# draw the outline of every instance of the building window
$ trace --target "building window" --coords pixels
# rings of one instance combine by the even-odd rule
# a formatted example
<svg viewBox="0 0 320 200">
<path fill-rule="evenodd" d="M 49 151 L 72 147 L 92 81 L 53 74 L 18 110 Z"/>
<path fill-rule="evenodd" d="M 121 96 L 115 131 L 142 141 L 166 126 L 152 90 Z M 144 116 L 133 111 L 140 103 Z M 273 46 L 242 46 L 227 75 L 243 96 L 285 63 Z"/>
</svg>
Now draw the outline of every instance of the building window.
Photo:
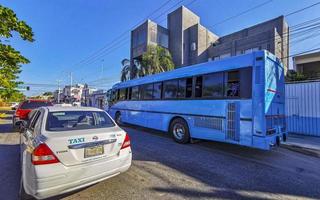
<svg viewBox="0 0 320 200">
<path fill-rule="evenodd" d="M 212 60 L 216 61 L 219 60 L 220 60 L 220 56 L 215 56 L 211 58 L 213 59 Z"/>
<path fill-rule="evenodd" d="M 165 99 L 170 99 L 175 98 L 177 97 L 178 89 L 178 81 L 176 80 L 171 80 L 169 81 L 165 81 L 163 84 L 164 94 L 163 92 L 164 98 Z"/>
<path fill-rule="evenodd" d="M 231 53 L 226 53 L 221 55 L 220 54 L 220 59 L 222 59 L 226 58 L 231 57 Z"/>
<path fill-rule="evenodd" d="M 192 42 L 190 46 L 190 50 L 192 51 L 196 51 L 197 48 L 196 43 L 197 42 Z"/>
<path fill-rule="evenodd" d="M 236 53 L 236 55 L 240 55 L 243 54 L 243 50 L 237 50 Z"/>
<path fill-rule="evenodd" d="M 163 47 L 168 48 L 168 35 L 164 33 L 160 32 L 158 32 L 158 44 Z"/>
<path fill-rule="evenodd" d="M 223 73 L 215 73 L 211 74 L 205 75 L 203 77 L 203 97 L 213 97 L 222 98 L 223 96 Z"/>
</svg>

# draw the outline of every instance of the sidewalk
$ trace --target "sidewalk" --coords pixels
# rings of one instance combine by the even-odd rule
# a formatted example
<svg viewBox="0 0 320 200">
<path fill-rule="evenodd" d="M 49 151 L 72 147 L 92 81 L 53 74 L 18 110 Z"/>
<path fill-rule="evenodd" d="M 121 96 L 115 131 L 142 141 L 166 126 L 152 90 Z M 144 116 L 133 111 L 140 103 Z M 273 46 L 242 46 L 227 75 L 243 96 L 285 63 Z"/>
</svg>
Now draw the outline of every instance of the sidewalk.
<svg viewBox="0 0 320 200">
<path fill-rule="evenodd" d="M 286 142 L 280 145 L 283 147 L 294 151 L 296 151 L 309 155 L 320 157 L 320 137 L 307 136 L 305 135 L 289 134 Z"/>
</svg>

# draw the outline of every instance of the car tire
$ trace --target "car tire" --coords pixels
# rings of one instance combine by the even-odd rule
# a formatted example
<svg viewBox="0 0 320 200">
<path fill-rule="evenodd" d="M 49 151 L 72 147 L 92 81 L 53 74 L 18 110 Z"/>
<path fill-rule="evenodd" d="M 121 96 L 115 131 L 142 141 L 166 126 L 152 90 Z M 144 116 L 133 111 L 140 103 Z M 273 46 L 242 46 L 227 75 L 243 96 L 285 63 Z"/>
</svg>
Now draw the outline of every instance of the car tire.
<svg viewBox="0 0 320 200">
<path fill-rule="evenodd" d="M 116 111 L 115 118 L 115 122 L 118 124 L 116 125 L 120 125 L 118 126 L 122 125 L 121 117 L 121 113 L 118 111 L 117 113 Z"/>
<path fill-rule="evenodd" d="M 173 120 L 170 125 L 170 132 L 174 140 L 178 143 L 185 144 L 190 142 L 190 134 L 187 122 L 183 119 L 181 118 L 177 118 Z"/>
</svg>

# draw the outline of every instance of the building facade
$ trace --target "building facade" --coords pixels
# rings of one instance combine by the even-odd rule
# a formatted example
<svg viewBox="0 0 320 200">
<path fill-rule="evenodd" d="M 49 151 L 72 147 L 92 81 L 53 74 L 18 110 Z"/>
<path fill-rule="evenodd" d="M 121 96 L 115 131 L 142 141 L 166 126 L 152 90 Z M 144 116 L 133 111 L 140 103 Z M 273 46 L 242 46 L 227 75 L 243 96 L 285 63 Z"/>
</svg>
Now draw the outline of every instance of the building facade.
<svg viewBox="0 0 320 200">
<path fill-rule="evenodd" d="M 293 64 L 294 70 L 306 76 L 306 78 L 311 79 L 320 79 L 320 52 L 313 52 L 315 53 L 303 54 L 305 55 L 300 55 L 293 57 Z"/>
<path fill-rule="evenodd" d="M 148 45 L 152 44 L 161 46 L 168 49 L 171 54 L 176 68 L 209 61 L 222 59 L 228 57 L 246 53 L 257 50 L 267 50 L 274 54 L 281 59 L 285 67 L 285 71 L 287 71 L 289 60 L 289 28 L 283 16 L 267 21 L 225 36 L 220 37 L 213 33 L 205 27 L 201 25 L 199 16 L 198 16 L 187 8 L 183 6 L 168 14 L 167 19 L 167 29 L 149 20 L 132 30 L 131 35 L 131 51 L 130 49 L 131 64 L 136 60 L 141 60 L 141 57 L 146 50 Z"/>
</svg>

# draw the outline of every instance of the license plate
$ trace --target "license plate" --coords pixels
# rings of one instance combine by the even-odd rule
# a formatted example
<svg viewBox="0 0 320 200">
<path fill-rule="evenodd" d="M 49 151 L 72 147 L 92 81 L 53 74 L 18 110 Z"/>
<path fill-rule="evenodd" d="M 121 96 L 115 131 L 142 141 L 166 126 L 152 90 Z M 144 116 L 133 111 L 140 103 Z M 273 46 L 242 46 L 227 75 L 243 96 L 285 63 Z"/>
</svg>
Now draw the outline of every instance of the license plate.
<svg viewBox="0 0 320 200">
<path fill-rule="evenodd" d="M 86 147 L 84 150 L 84 158 L 85 158 L 96 156 L 101 155 L 105 152 L 104 151 L 103 145 L 97 145 L 99 146 L 90 147 Z"/>
</svg>

